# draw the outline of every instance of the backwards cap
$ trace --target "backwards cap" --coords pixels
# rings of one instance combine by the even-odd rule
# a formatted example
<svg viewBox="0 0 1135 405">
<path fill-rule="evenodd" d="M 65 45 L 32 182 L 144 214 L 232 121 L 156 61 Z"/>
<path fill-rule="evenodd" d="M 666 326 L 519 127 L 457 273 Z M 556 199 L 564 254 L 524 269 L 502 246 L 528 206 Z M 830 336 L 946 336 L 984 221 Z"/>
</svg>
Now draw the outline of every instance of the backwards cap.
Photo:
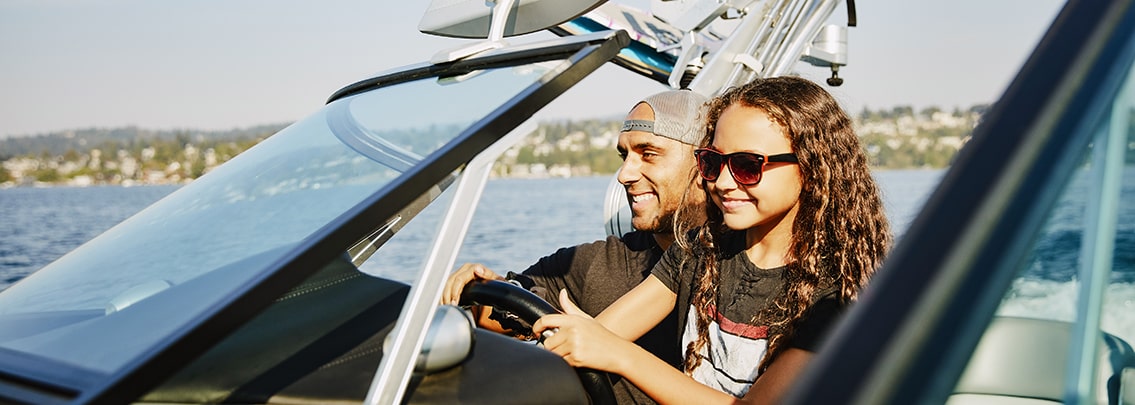
<svg viewBox="0 0 1135 405">
<path fill-rule="evenodd" d="M 703 136 L 704 120 L 708 98 L 690 90 L 671 90 L 645 97 L 640 103 L 645 103 L 653 110 L 655 119 L 651 121 L 647 120 L 625 120 L 621 132 L 632 131 L 644 131 L 679 141 L 686 144 L 697 145 Z"/>
</svg>

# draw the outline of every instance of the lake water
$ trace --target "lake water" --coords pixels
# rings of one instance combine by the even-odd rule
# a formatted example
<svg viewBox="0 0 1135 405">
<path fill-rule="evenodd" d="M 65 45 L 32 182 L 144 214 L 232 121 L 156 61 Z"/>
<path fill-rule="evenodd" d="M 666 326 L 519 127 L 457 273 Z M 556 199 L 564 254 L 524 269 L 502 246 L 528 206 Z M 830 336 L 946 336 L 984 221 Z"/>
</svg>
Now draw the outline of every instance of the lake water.
<svg viewBox="0 0 1135 405">
<path fill-rule="evenodd" d="M 476 261 L 501 271 L 518 271 L 557 248 L 604 238 L 602 203 L 609 176 L 561 179 L 496 179 L 489 181 L 457 262 Z M 0 189 L 0 291 L 176 189 L 172 186 L 146 186 L 142 187 L 36 188 Z M 1005 314 L 1072 320 L 1077 286 L 1074 275 L 1080 242 L 1078 222 L 1086 193 L 1077 191 L 1074 181 L 1071 193 L 1057 206 L 1054 223 L 1048 225 L 1038 245 L 1037 254 L 1022 277 L 1018 279 L 1000 311 Z M 1104 329 L 1135 343 L 1135 279 L 1135 204 L 1121 204 L 1115 268 L 1105 302 Z M 900 237 L 944 172 L 933 170 L 895 170 L 875 173 L 884 193 L 884 203 L 896 234 Z M 363 271 L 379 273 L 420 268 L 420 257 L 435 226 L 420 223 L 407 228 L 392 241 L 406 248 L 384 249 L 385 255 L 363 265 Z M 1135 173 L 1128 167 L 1122 201 L 1135 201 Z"/>
</svg>

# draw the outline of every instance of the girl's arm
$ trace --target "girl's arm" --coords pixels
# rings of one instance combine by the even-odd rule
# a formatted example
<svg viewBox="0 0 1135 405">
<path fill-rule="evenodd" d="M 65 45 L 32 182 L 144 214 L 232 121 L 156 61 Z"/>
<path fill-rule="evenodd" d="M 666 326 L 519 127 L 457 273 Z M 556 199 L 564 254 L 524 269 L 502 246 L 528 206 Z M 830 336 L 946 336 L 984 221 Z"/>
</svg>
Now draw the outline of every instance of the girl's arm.
<svg viewBox="0 0 1135 405">
<path fill-rule="evenodd" d="M 632 342 L 640 337 L 663 320 L 676 305 L 676 294 L 651 274 L 644 281 L 610 305 L 595 320 L 577 307 L 570 299 L 565 289 L 559 291 L 559 301 L 565 313 L 545 315 L 532 325 L 533 332 L 540 336 L 547 330 L 556 330 L 555 334 L 543 341 L 544 347 L 564 357 L 572 366 L 617 372 L 610 362 L 634 349 L 638 349 L 659 363 L 666 364 Z M 573 342 L 565 347 L 563 342 Z"/>
<path fill-rule="evenodd" d="M 573 367 L 586 367 L 619 374 L 660 404 L 735 404 L 743 401 L 730 395 L 702 384 L 638 346 L 616 335 L 594 320 L 587 317 L 567 299 L 566 294 L 562 292 L 561 301 L 566 313 L 542 317 L 532 329 L 538 333 L 548 329 L 558 328 L 557 332 L 544 340 L 544 347 L 561 356 Z M 766 398 L 751 392 L 743 402 L 756 401 Z M 779 361 L 769 366 L 770 371 L 777 365 Z"/>
<path fill-rule="evenodd" d="M 812 357 L 814 353 L 798 348 L 788 348 L 779 355 L 758 378 L 743 399 L 743 403 L 756 404 L 768 404 L 779 403 L 787 391 L 796 380 Z"/>
<path fill-rule="evenodd" d="M 759 377 L 744 397 L 739 399 L 700 383 L 673 367 L 667 367 L 658 359 L 641 350 L 659 364 L 649 364 L 645 369 L 622 375 L 660 404 L 685 404 L 689 403 L 710 404 L 778 404 L 811 358 L 812 353 L 798 348 L 790 348 L 779 355 Z M 643 360 L 632 354 L 625 367 L 642 368 Z"/>
<path fill-rule="evenodd" d="M 566 313 L 543 316 L 533 326 L 533 331 L 539 334 L 546 330 L 559 329 L 543 341 L 545 348 L 561 356 L 573 367 L 584 367 L 611 372 L 621 375 L 661 404 L 700 403 L 733 403 L 737 398 L 699 383 L 629 340 L 637 337 L 653 326 L 672 309 L 677 297 L 657 279 L 652 276 L 599 315 L 606 322 L 613 322 L 610 329 L 581 311 L 570 300 L 564 290 L 560 292 L 560 302 Z M 670 296 L 668 301 L 659 302 L 660 294 L 658 288 Z M 654 322 L 645 322 L 655 317 L 659 316 Z"/>
<path fill-rule="evenodd" d="M 637 286 L 625 294 L 601 312 L 595 319 L 606 328 L 620 337 L 633 342 L 653 328 L 659 323 L 673 310 L 678 296 L 653 275 L 650 275 Z M 561 294 L 561 306 L 566 298 Z"/>
<path fill-rule="evenodd" d="M 612 325 L 612 330 L 590 318 L 573 304 L 563 290 L 560 295 L 561 304 L 566 313 L 544 316 L 532 327 L 535 332 L 540 333 L 547 329 L 559 329 L 556 333 L 544 340 L 544 347 L 564 358 L 572 367 L 586 367 L 619 374 L 661 404 L 704 403 L 735 404 L 739 403 L 758 404 L 777 403 L 811 359 L 812 353 L 802 349 L 790 348 L 781 353 L 758 379 L 743 398 L 739 399 L 698 382 L 628 340 L 625 336 L 633 335 L 642 322 L 636 321 L 634 308 L 627 302 L 639 302 L 639 308 L 653 307 L 637 300 L 650 298 L 651 287 L 646 281 L 629 294 L 640 292 L 630 298 L 625 296 L 599 315 Z M 668 292 L 667 288 L 651 276 L 649 280 Z M 653 310 L 646 310 L 641 316 L 649 317 Z M 656 301 L 653 306 L 661 306 Z"/>
<path fill-rule="evenodd" d="M 802 349 L 792 348 L 786 350 L 765 370 L 743 398 L 739 399 L 698 382 L 634 344 L 613 336 L 607 341 L 596 340 L 585 342 L 575 339 L 580 335 L 562 336 L 562 331 L 588 327 L 588 325 L 560 325 L 561 332 L 546 340 L 545 344 L 548 349 L 560 355 L 573 367 L 588 367 L 619 374 L 660 404 L 775 404 L 779 402 L 811 358 L 813 354 Z M 594 324 L 591 320 L 583 320 Z"/>
<path fill-rule="evenodd" d="M 632 344 L 627 351 L 615 359 L 616 367 L 612 372 L 621 375 L 661 405 L 676 404 L 734 404 L 738 402 L 737 398 L 700 383 L 681 371 L 666 363 L 637 346 Z"/>
</svg>

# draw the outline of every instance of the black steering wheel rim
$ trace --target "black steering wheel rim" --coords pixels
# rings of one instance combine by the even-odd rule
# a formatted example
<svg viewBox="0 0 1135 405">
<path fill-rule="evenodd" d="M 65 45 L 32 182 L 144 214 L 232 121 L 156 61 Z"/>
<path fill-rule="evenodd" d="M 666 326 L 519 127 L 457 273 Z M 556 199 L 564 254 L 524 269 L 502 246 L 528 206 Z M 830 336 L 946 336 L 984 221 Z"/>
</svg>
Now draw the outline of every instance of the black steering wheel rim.
<svg viewBox="0 0 1135 405">
<path fill-rule="evenodd" d="M 492 280 L 478 280 L 469 283 L 462 292 L 460 300 L 461 305 L 474 304 L 485 305 L 511 312 L 529 325 L 533 324 L 541 317 L 548 314 L 561 313 L 555 307 L 532 292 L 508 282 Z M 575 368 L 581 382 L 590 399 L 592 404 L 613 405 L 617 403 L 609 377 L 606 372 L 587 368 Z"/>
</svg>

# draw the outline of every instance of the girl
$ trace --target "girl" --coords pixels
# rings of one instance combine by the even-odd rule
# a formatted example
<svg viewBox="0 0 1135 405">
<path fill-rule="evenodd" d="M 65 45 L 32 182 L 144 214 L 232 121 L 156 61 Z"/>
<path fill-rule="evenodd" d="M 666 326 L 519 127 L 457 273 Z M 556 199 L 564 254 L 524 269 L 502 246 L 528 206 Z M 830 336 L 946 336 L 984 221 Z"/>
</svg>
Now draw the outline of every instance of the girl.
<svg viewBox="0 0 1135 405">
<path fill-rule="evenodd" d="M 534 326 L 534 331 L 555 330 L 544 342 L 546 348 L 564 357 L 570 365 L 602 370 L 622 375 L 660 403 L 730 403 L 740 396 L 747 402 L 776 402 L 818 347 L 820 337 L 843 307 L 853 301 L 883 258 L 890 242 L 889 226 L 863 150 L 846 114 L 826 91 L 814 83 L 796 77 L 762 78 L 710 100 L 705 137 L 695 153 L 702 187 L 692 187 L 690 192 L 704 192 L 711 204 L 705 204 L 705 222 L 691 225 L 675 220 L 675 235 L 690 235 L 669 249 L 647 279 L 592 320 L 577 309 L 563 290 L 559 296 L 566 313 L 542 317 Z M 684 355 L 684 370 L 674 369 L 631 343 L 674 309 L 678 312 Z"/>
</svg>

